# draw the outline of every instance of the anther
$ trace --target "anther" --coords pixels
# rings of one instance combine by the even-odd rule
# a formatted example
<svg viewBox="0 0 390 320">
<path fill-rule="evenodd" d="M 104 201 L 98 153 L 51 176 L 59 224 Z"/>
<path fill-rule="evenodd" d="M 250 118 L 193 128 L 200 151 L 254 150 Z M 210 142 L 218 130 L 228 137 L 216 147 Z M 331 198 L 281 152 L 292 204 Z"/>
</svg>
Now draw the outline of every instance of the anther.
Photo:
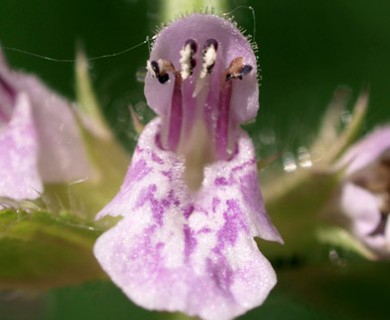
<svg viewBox="0 0 390 320">
<path fill-rule="evenodd" d="M 202 69 L 200 74 L 200 78 L 202 78 L 206 77 L 206 75 L 211 73 L 215 64 L 217 55 L 218 43 L 215 39 L 207 39 L 204 45 L 203 54 L 203 62 Z"/>
<path fill-rule="evenodd" d="M 233 60 L 227 70 L 226 74 L 226 78 L 227 82 L 229 80 L 238 78 L 238 79 L 242 80 L 243 76 L 250 73 L 253 69 L 254 68 L 250 65 L 246 65 L 243 61 L 243 57 L 238 57 L 234 59 Z"/>
<path fill-rule="evenodd" d="M 157 78 L 161 84 L 165 83 L 169 80 L 169 76 L 168 72 L 171 72 L 176 73 L 176 71 L 172 63 L 169 61 L 162 59 L 160 59 L 156 61 L 155 60 L 149 61 L 147 61 L 147 70 L 151 73 L 153 77 L 157 77 Z"/>
<path fill-rule="evenodd" d="M 192 39 L 188 39 L 185 43 L 183 48 L 180 52 L 181 57 L 179 61 L 181 65 L 181 75 L 183 80 L 187 79 L 191 74 L 192 76 L 193 70 L 196 65 L 196 60 L 194 56 L 197 51 L 197 43 Z"/>
</svg>

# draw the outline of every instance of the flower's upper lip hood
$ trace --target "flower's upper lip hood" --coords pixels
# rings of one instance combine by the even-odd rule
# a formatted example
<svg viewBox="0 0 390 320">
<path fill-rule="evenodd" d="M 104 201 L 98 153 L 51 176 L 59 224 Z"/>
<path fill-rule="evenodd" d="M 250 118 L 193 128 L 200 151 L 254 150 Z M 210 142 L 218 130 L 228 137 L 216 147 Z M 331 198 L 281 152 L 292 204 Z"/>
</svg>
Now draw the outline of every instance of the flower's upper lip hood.
<svg viewBox="0 0 390 320">
<path fill-rule="evenodd" d="M 253 119 L 256 115 L 259 107 L 258 100 L 259 95 L 257 77 L 257 61 L 251 44 L 232 22 L 218 16 L 201 14 L 199 13 L 184 17 L 175 21 L 161 30 L 156 37 L 150 56 L 149 60 L 167 59 L 171 61 L 177 69 L 180 67 L 180 51 L 188 39 L 194 39 L 198 44 L 198 62 L 197 64 L 200 68 L 201 62 L 202 46 L 209 38 L 218 40 L 218 52 L 217 63 L 223 63 L 218 69 L 226 69 L 232 60 L 238 57 L 243 57 L 246 64 L 253 66 L 253 71 L 241 80 L 235 81 L 231 99 L 231 108 L 235 122 L 242 123 Z M 168 106 L 166 102 L 171 99 L 173 81 L 162 85 L 148 73 L 145 80 L 145 95 L 148 105 L 156 112 L 160 115 L 166 115 Z"/>
</svg>

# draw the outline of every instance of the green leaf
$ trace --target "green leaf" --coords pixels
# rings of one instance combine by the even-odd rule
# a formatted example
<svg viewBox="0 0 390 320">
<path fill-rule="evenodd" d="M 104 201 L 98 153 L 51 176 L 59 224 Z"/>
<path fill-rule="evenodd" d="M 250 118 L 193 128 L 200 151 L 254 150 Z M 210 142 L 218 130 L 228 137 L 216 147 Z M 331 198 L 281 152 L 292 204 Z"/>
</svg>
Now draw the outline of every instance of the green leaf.
<svg viewBox="0 0 390 320">
<path fill-rule="evenodd" d="M 390 282 L 388 275 L 389 267 L 389 262 L 371 262 L 363 261 L 357 257 L 353 257 L 343 256 L 341 251 L 338 252 L 340 261 L 334 261 L 333 264 L 324 262 L 316 265 L 307 266 L 302 268 L 279 270 L 278 275 L 278 288 L 284 292 L 288 293 L 312 306 L 333 313 L 329 319 L 338 319 L 337 315 L 342 316 L 342 319 L 388 319 L 389 315 L 388 306 L 388 297 Z"/>
<path fill-rule="evenodd" d="M 328 227 L 322 226 L 317 232 L 318 239 L 323 243 L 342 248 L 348 250 L 352 251 L 370 260 L 377 260 L 377 256 L 360 242 L 350 233 L 346 230 L 342 228 L 338 227 Z"/>
<path fill-rule="evenodd" d="M 264 190 L 264 199 L 268 213 L 283 238 L 285 245 L 282 246 L 267 242 L 261 242 L 260 248 L 265 255 L 269 258 L 284 256 L 285 257 L 301 254 L 311 256 L 313 252 L 319 245 L 315 231 L 322 222 L 321 220 L 320 213 L 335 191 L 340 182 L 339 172 L 328 172 L 305 169 L 301 169 L 294 173 L 285 175 L 276 180 L 270 185 L 265 186 Z"/>
<path fill-rule="evenodd" d="M 84 281 L 105 278 L 104 274 L 97 263 L 92 252 L 93 244 L 102 231 L 92 224 L 66 213 L 55 215 L 51 213 L 42 211 L 30 212 L 6 209 L 0 212 L 0 289 L 45 289 L 62 285 L 77 284 Z"/>
</svg>

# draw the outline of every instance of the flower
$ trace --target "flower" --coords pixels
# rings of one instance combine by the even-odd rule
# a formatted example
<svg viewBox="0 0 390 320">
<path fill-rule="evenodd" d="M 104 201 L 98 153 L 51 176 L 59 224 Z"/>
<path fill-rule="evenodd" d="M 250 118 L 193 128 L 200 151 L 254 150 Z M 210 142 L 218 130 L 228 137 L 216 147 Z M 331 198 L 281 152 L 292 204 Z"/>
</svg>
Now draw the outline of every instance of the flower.
<svg viewBox="0 0 390 320">
<path fill-rule="evenodd" d="M 340 203 L 342 211 L 347 221 L 351 233 L 378 257 L 386 258 L 390 258 L 390 223 L 389 219 L 390 207 L 390 127 L 383 127 L 370 134 L 350 148 L 350 149 L 340 161 L 339 165 L 346 167 L 345 175 L 345 180 L 340 197 Z"/>
<path fill-rule="evenodd" d="M 157 36 L 147 65 L 148 71 L 145 82 L 145 94 L 148 104 L 160 117 L 148 124 L 139 139 L 127 174 L 118 194 L 96 217 L 121 216 L 122 220 L 100 237 L 95 244 L 94 253 L 102 267 L 131 300 L 148 309 L 156 310 L 179 311 L 206 319 L 231 319 L 263 303 L 276 282 L 276 275 L 270 263 L 259 251 L 253 237 L 282 242 L 281 238 L 267 216 L 258 184 L 257 165 L 253 144 L 247 134 L 239 128 L 239 124 L 254 118 L 258 109 L 258 87 L 256 75 L 256 58 L 249 43 L 232 22 L 213 15 L 193 14 L 176 21 L 164 28 Z"/>
<path fill-rule="evenodd" d="M 44 86 L 35 76 L 13 71 L 8 68 L 4 58 L 0 51 L 0 197 L 5 197 L 17 200 L 38 198 L 43 190 L 43 183 L 62 183 L 88 177 L 91 173 L 91 169 L 71 105 Z"/>
</svg>

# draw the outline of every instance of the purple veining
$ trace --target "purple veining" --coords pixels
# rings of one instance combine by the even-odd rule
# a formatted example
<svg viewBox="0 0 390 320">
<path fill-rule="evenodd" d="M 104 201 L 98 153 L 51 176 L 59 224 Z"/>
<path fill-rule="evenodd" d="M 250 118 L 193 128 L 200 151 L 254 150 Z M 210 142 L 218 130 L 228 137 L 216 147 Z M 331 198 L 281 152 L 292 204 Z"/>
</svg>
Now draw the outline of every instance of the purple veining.
<svg viewBox="0 0 390 320">
<path fill-rule="evenodd" d="M 139 304 L 148 308 L 166 310 L 181 310 L 191 315 L 197 315 L 205 319 L 230 319 L 246 311 L 249 305 L 254 306 L 261 303 L 275 283 L 275 275 L 269 263 L 259 252 L 253 237 L 260 236 L 270 240 L 280 241 L 280 237 L 268 219 L 261 202 L 250 198 L 262 199 L 258 189 L 248 192 L 251 182 L 246 186 L 241 186 L 252 175 L 256 175 L 256 163 L 252 161 L 254 149 L 248 137 L 243 131 L 239 131 L 238 141 L 239 151 L 230 161 L 219 161 L 208 166 L 205 171 L 205 183 L 195 195 L 187 190 L 183 180 L 184 161 L 182 157 L 176 157 L 172 152 L 161 150 L 156 143 L 155 135 L 160 127 L 158 119 L 146 127 L 138 143 L 144 151 L 133 155 L 134 164 L 144 159 L 150 169 L 144 178 L 134 183 L 131 190 L 122 187 L 119 194 L 98 216 L 113 213 L 125 217 L 113 228 L 102 235 L 95 245 L 95 253 L 102 266 L 129 297 Z M 216 186 L 215 181 L 222 177 L 230 183 L 226 185 Z M 152 160 L 152 156 L 153 152 L 164 161 L 162 165 Z M 130 263 L 127 256 L 131 253 L 135 258 Z M 229 178 L 222 176 L 220 172 L 227 172 Z M 128 174 L 125 180 L 132 180 L 132 175 Z M 123 246 L 115 247 L 116 242 L 121 242 Z M 171 179 L 167 179 L 166 174 L 169 170 Z M 242 252 L 246 252 L 245 256 L 240 256 Z M 242 170 L 231 170 L 238 167 Z M 252 202 L 258 205 L 252 206 Z"/>
<path fill-rule="evenodd" d="M 224 177 L 218 177 L 214 180 L 216 181 L 214 182 L 216 186 L 224 186 L 229 185 L 229 181 Z"/>
<path fill-rule="evenodd" d="M 172 170 L 165 170 L 167 171 L 162 171 L 162 175 L 163 175 L 169 179 L 169 181 L 172 181 L 173 175 Z"/>
<path fill-rule="evenodd" d="M 157 191 L 157 187 L 155 184 L 151 184 L 140 192 L 138 198 L 138 200 L 135 205 L 134 210 L 141 208 L 142 208 L 148 203 L 150 203 L 152 209 L 153 215 L 153 217 L 157 224 L 161 226 L 163 223 L 164 206 L 163 206 L 162 202 L 157 200 L 155 196 L 155 192 Z"/>
<path fill-rule="evenodd" d="M 193 204 L 189 205 L 186 209 L 185 207 L 183 214 L 186 220 L 187 219 L 191 216 L 191 214 L 194 212 L 195 208 Z"/>
<path fill-rule="evenodd" d="M 217 238 L 218 238 L 218 248 L 225 246 L 227 244 L 234 245 L 240 232 L 240 229 L 247 232 L 247 228 L 245 227 L 246 223 L 242 220 L 244 215 L 242 213 L 236 200 L 227 200 L 226 202 L 229 209 L 223 213 L 225 222 L 222 228 L 219 230 Z"/>
<path fill-rule="evenodd" d="M 132 179 L 131 180 L 135 182 L 141 180 L 147 176 L 151 169 L 152 168 L 148 167 L 146 162 L 143 158 L 132 165 L 130 171 L 132 175 Z"/>
<path fill-rule="evenodd" d="M 155 162 L 162 165 L 163 164 L 164 164 L 163 160 L 159 157 L 157 155 L 155 152 L 152 152 L 152 154 L 151 159 Z"/>
<path fill-rule="evenodd" d="M 184 225 L 183 229 L 184 237 L 184 253 L 185 259 L 189 259 L 195 248 L 197 243 L 194 233 L 188 225 Z"/>
<path fill-rule="evenodd" d="M 230 300 L 235 300 L 231 293 L 230 288 L 233 283 L 233 272 L 228 263 L 223 255 L 218 255 L 216 258 L 207 260 L 207 268 L 209 275 L 210 273 L 211 278 L 215 283 L 220 292 L 224 295 Z"/>
<path fill-rule="evenodd" d="M 251 166 L 256 163 L 258 162 L 256 160 L 253 156 L 253 158 L 233 168 L 232 169 L 233 172 L 240 171 L 244 169 L 249 166 Z"/>
</svg>

